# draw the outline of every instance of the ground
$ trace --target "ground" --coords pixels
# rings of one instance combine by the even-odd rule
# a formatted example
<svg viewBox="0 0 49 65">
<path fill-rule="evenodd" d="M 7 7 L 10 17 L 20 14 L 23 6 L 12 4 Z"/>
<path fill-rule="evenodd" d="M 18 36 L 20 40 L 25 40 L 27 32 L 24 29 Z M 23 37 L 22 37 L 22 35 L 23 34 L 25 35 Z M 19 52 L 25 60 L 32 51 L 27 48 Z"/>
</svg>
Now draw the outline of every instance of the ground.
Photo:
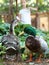
<svg viewBox="0 0 49 65">
<path fill-rule="evenodd" d="M 11 62 L 7 63 L 8 62 L 4 62 L 4 65 L 49 65 L 49 63 L 43 63 L 45 62 L 41 63 L 37 63 L 31 62 L 33 63 L 29 62 L 31 63 L 22 63 L 18 62 L 20 63 L 16 62 L 18 63 L 14 62 L 15 63 Z"/>
<path fill-rule="evenodd" d="M 46 59 L 41 62 L 43 63 L 38 63 L 32 62 L 28 63 L 22 62 L 11 61 L 7 61 L 7 60 L 2 63 L 0 63 L 0 65 L 49 65 L 49 63 L 44 62 L 48 59 Z"/>
</svg>

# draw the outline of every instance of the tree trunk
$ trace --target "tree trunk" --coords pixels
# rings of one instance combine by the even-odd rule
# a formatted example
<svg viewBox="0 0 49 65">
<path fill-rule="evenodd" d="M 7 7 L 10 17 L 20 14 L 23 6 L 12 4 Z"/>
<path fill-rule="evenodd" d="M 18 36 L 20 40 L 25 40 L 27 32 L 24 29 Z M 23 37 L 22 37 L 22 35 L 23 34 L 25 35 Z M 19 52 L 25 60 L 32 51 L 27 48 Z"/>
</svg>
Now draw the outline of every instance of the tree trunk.
<svg viewBox="0 0 49 65">
<path fill-rule="evenodd" d="M 16 0 L 16 15 L 18 15 L 18 0 Z"/>
<path fill-rule="evenodd" d="M 2 22 L 2 18 L 0 14 L 0 22 Z"/>
<path fill-rule="evenodd" d="M 36 28 L 39 28 L 39 18 L 38 7 L 39 0 L 36 0 L 36 3 L 37 9 L 35 21 L 36 21 Z"/>
<path fill-rule="evenodd" d="M 10 20 L 11 22 L 14 18 L 13 9 L 13 0 L 9 0 L 9 10 Z"/>
</svg>

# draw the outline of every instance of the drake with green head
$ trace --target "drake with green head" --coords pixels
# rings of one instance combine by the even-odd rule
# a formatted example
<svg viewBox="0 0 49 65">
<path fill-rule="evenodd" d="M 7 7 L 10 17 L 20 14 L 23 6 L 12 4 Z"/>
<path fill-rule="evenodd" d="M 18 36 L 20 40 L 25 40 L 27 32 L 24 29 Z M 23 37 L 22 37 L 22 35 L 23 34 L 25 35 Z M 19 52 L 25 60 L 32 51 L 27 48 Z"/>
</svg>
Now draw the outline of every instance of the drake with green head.
<svg viewBox="0 0 49 65">
<path fill-rule="evenodd" d="M 33 57 L 32 52 L 35 53 L 39 54 L 39 56 L 36 60 L 36 62 L 41 62 L 41 58 L 44 52 L 46 52 L 48 48 L 47 42 L 42 38 L 40 36 L 36 36 L 36 30 L 34 28 L 30 27 L 26 27 L 24 30 L 25 34 L 26 33 L 30 35 L 26 38 L 25 44 L 27 48 L 31 51 L 30 55 L 30 59 L 25 62 L 32 62 L 32 55 Z"/>
</svg>

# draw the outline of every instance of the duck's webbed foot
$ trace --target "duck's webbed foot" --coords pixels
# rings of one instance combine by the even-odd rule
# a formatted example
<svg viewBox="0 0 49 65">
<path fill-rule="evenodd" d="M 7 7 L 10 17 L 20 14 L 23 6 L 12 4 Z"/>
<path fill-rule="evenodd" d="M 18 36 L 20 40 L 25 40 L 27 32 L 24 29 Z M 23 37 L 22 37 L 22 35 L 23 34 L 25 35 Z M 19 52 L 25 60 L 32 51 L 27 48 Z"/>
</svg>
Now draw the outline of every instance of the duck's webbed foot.
<svg viewBox="0 0 49 65">
<path fill-rule="evenodd" d="M 32 62 L 32 59 L 30 59 L 25 62 Z"/>
<path fill-rule="evenodd" d="M 40 63 L 42 62 L 41 59 L 36 59 L 35 62 Z"/>
<path fill-rule="evenodd" d="M 38 55 L 40 56 L 35 60 L 35 62 L 39 63 L 43 62 L 41 60 L 42 54 Z"/>
<path fill-rule="evenodd" d="M 49 63 L 49 59 L 45 61 L 47 62 L 48 63 Z"/>
</svg>

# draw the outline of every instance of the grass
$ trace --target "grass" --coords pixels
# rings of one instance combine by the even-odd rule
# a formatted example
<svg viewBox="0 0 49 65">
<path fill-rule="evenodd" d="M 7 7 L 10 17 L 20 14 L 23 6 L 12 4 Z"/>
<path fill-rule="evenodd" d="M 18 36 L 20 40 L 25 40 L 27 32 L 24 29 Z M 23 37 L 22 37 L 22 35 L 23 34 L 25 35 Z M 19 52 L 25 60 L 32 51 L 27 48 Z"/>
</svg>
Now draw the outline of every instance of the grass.
<svg viewBox="0 0 49 65">
<path fill-rule="evenodd" d="M 0 59 L 0 65 L 5 65 L 3 63 L 3 59 L 1 57 Z"/>
</svg>

